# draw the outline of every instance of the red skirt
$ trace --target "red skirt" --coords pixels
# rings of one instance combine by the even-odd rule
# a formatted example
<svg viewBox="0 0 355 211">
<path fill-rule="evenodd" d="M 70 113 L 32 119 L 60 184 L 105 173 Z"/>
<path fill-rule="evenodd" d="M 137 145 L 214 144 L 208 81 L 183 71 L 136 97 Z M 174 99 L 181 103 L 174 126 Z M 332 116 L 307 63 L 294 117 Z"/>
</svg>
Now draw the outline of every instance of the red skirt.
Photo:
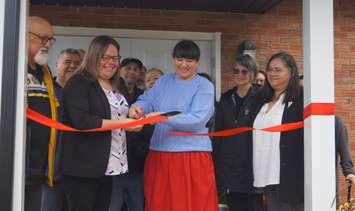
<svg viewBox="0 0 355 211">
<path fill-rule="evenodd" d="M 213 163 L 210 152 L 164 152 L 150 151 L 145 162 L 144 183 L 144 189 L 146 201 L 145 206 L 145 211 L 217 211 L 218 209 L 217 195 Z"/>
</svg>

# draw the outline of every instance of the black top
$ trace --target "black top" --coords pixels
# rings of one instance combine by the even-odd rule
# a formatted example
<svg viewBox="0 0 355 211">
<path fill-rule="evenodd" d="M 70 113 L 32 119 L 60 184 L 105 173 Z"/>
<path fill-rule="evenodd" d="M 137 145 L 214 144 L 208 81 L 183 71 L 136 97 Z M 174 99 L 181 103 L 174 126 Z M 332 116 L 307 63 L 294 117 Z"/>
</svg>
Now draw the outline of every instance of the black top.
<svg viewBox="0 0 355 211">
<path fill-rule="evenodd" d="M 106 131 L 104 132 L 76 133 L 77 132 L 64 132 L 61 138 L 62 144 L 62 158 L 61 160 L 62 174 L 79 177 L 99 177 L 104 176 L 107 166 L 110 153 L 111 141 L 111 131 Z M 110 108 L 109 103 L 104 92 L 98 82 L 91 80 L 79 72 L 71 78 L 63 89 L 63 94 L 62 98 L 64 113 L 64 122 L 70 126 L 79 129 L 91 129 L 101 127 L 103 119 L 111 119 Z"/>
<path fill-rule="evenodd" d="M 48 149 L 48 145 L 50 137 L 50 128 L 34 122 L 30 120 L 27 121 L 26 146 L 26 180 L 41 180 L 45 178 L 45 174 L 47 163 Z M 47 89 L 43 81 L 43 72 L 40 66 L 35 69 L 31 69 L 28 65 L 27 86 L 27 99 L 28 107 L 50 118 L 51 118 L 51 114 L 50 103 Z"/>
<path fill-rule="evenodd" d="M 127 142 L 127 152 L 128 162 L 129 174 L 142 174 L 144 170 L 144 162 L 149 150 L 150 140 L 154 130 L 154 126 L 149 125 L 145 125 L 142 130 L 143 131 L 137 132 L 126 132 Z M 130 96 L 126 96 L 127 101 L 129 105 L 131 105 L 136 102 L 137 99 L 144 91 L 136 87 L 135 86 L 134 92 Z"/>
<path fill-rule="evenodd" d="M 127 89 L 125 97 L 127 101 L 127 102 L 129 105 L 130 106 L 134 103 L 135 103 L 137 99 L 140 95 L 144 93 L 144 90 L 140 89 L 136 86 L 135 85 L 133 92 L 134 93 L 129 93 Z"/>
<path fill-rule="evenodd" d="M 252 132 L 251 131 L 231 136 L 214 138 L 213 151 L 216 171 L 217 185 L 219 193 L 230 192 L 253 192 L 252 144 Z M 241 98 L 235 93 L 238 91 L 236 87 L 223 94 L 216 109 L 216 114 L 215 127 L 216 131 L 240 127 L 251 127 L 253 118 L 251 111 L 255 96 L 258 91 L 257 86 L 252 86 L 245 97 Z"/>
<path fill-rule="evenodd" d="M 236 113 L 235 111 L 236 115 L 235 118 L 238 118 L 240 112 L 242 108 L 242 106 L 246 98 L 246 96 L 242 97 L 241 97 L 235 92 L 234 91 L 232 100 L 234 101 L 233 103 L 235 107 Z"/>
</svg>

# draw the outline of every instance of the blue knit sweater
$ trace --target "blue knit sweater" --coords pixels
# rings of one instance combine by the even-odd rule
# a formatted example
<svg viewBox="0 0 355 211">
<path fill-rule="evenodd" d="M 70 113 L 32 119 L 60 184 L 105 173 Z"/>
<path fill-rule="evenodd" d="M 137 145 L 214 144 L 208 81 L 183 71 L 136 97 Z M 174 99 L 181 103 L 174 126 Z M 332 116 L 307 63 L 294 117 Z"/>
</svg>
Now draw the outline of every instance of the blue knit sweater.
<svg viewBox="0 0 355 211">
<path fill-rule="evenodd" d="M 212 150 L 210 138 L 205 136 L 178 136 L 166 134 L 170 131 L 181 131 L 197 133 L 204 133 L 208 132 L 206 124 L 214 113 L 214 87 L 208 80 L 198 75 L 194 76 L 194 78 L 190 80 L 181 80 L 175 73 L 165 75 L 159 79 L 153 87 L 140 96 L 135 104 L 136 105 L 143 109 L 144 113 L 154 112 L 162 112 L 179 111 L 182 113 L 164 122 L 157 123 L 150 143 L 150 150 L 173 152 L 204 151 L 210 151 Z"/>
</svg>

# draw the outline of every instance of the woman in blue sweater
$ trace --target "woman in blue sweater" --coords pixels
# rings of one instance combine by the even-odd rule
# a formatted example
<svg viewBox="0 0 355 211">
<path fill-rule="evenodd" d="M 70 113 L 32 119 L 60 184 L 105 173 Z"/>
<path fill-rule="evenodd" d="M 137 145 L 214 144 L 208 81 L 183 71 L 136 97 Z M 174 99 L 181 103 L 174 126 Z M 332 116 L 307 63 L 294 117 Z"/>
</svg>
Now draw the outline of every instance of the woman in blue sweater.
<svg viewBox="0 0 355 211">
<path fill-rule="evenodd" d="M 188 211 L 217 211 L 217 197 L 213 163 L 211 157 L 211 142 L 209 137 L 191 136 L 181 136 L 169 135 L 168 132 L 179 131 L 198 133 L 207 133 L 208 131 L 206 124 L 214 113 L 214 89 L 212 83 L 197 74 L 197 67 L 199 63 L 200 52 L 199 48 L 193 41 L 183 40 L 178 43 L 174 48 L 173 53 L 173 58 L 176 72 L 172 74 L 168 74 L 161 77 L 152 88 L 139 97 L 136 103 L 131 107 L 130 114 L 131 117 L 138 118 L 145 114 L 152 112 L 159 112 L 180 111 L 181 114 L 166 121 L 156 124 L 155 129 L 150 144 L 150 151 L 146 160 L 144 176 L 144 183 L 146 202 L 146 211 L 156 211 L 160 210 L 179 211 L 183 210 Z"/>
</svg>

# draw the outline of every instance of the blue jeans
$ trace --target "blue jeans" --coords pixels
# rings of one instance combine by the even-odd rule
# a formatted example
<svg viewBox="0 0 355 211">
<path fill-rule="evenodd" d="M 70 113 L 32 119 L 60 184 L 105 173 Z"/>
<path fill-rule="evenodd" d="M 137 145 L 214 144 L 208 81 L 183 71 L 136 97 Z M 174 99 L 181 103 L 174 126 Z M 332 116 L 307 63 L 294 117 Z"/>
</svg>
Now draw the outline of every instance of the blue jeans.
<svg viewBox="0 0 355 211">
<path fill-rule="evenodd" d="M 42 190 L 42 194 L 41 211 L 67 211 L 67 203 L 63 187 L 63 182 L 61 181 L 56 181 L 55 185 L 54 187 L 50 187 L 46 184 L 43 185 Z"/>
<path fill-rule="evenodd" d="M 131 174 L 124 174 L 122 175 L 113 176 L 113 180 L 112 193 L 111 198 L 110 211 L 120 211 L 125 203 L 128 211 L 144 211 L 144 202 L 143 179 L 143 175 L 141 174 L 129 175 Z"/>
</svg>

